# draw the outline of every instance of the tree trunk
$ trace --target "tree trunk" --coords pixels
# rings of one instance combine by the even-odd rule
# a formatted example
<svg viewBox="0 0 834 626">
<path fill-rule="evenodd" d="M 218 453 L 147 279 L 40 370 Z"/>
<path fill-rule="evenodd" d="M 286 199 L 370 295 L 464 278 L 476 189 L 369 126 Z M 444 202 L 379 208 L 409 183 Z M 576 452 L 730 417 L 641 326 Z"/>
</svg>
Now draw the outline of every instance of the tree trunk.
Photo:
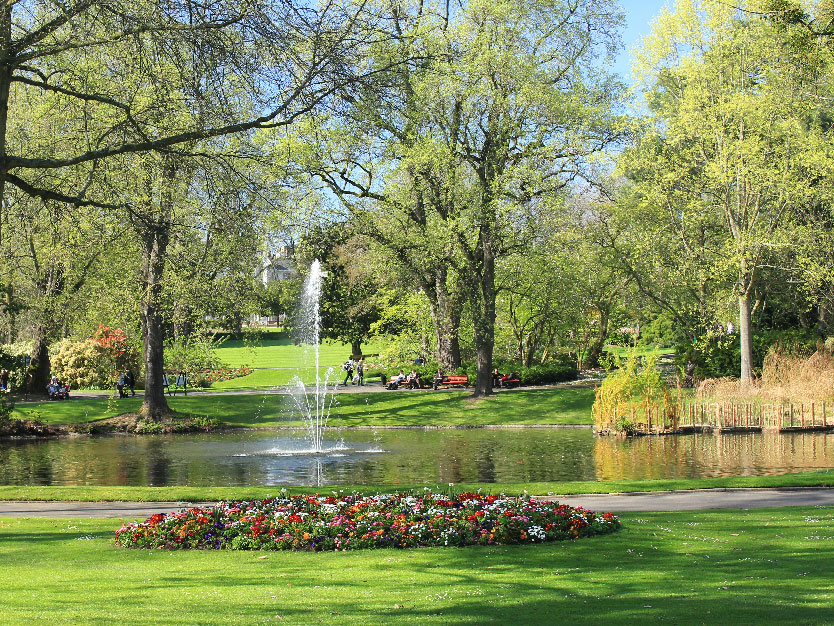
<svg viewBox="0 0 834 626">
<path fill-rule="evenodd" d="M 457 294 L 449 294 L 447 286 L 447 273 L 445 269 L 436 273 L 433 293 L 427 294 L 430 304 L 430 309 L 435 329 L 437 345 L 437 361 L 441 368 L 447 372 L 456 370 L 461 364 L 459 337 L 459 329 L 461 312 L 460 299 Z"/>
<path fill-rule="evenodd" d="M 37 396 L 46 394 L 46 388 L 50 379 L 50 361 L 46 336 L 46 330 L 40 325 L 35 328 L 34 335 L 34 345 L 30 357 L 30 363 L 27 371 L 25 383 L 25 391 L 26 395 L 33 395 Z"/>
<path fill-rule="evenodd" d="M 171 413 L 164 394 L 162 382 L 164 371 L 163 347 L 164 341 L 164 330 L 161 309 L 161 283 L 170 233 L 168 224 L 161 220 L 145 227 L 142 239 L 143 271 L 142 279 L 143 283 L 141 307 L 141 318 L 144 343 L 145 389 L 143 402 L 140 413 L 157 422 Z"/>
<path fill-rule="evenodd" d="M 361 340 L 352 340 L 351 343 L 352 349 L 351 356 L 361 357 L 362 352 L 361 351 Z"/>
<path fill-rule="evenodd" d="M 588 352 L 587 356 L 583 365 L 591 368 L 599 366 L 599 359 L 601 355 L 608 332 L 610 311 L 603 306 L 600 310 L 600 321 L 598 334 Z"/>
<path fill-rule="evenodd" d="M 0 245 L 3 240 L 2 225 L 5 221 L 4 212 L 7 206 L 5 192 L 5 184 L 8 171 L 5 165 L 7 153 L 7 144 L 6 140 L 7 130 L 9 97 L 12 74 L 14 69 L 11 63 L 14 57 L 11 50 L 12 38 L 12 14 L 13 2 L 3 2 L 0 6 L 0 55 L 5 61 L 0 67 Z"/>
<path fill-rule="evenodd" d="M 749 290 L 739 297 L 739 326 L 738 330 L 740 339 L 740 353 L 741 359 L 740 376 L 742 384 L 749 384 L 752 380 L 752 325 L 750 303 L 750 294 Z"/>
<path fill-rule="evenodd" d="M 484 397 L 492 394 L 492 383 L 494 336 L 496 314 L 495 273 L 495 262 L 493 256 L 485 249 L 482 254 L 483 262 L 483 271 L 477 288 L 478 296 L 473 302 L 474 329 L 476 353 L 477 374 L 474 393 L 474 397 Z"/>
</svg>

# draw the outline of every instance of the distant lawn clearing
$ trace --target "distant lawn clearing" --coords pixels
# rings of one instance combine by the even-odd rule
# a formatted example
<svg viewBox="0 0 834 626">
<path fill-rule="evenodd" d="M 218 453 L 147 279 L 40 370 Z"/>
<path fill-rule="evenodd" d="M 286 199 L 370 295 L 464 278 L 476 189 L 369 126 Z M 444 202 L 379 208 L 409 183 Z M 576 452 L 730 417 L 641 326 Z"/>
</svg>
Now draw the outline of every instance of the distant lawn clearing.
<svg viewBox="0 0 834 626">
<path fill-rule="evenodd" d="M 834 519 L 834 509 L 789 508 L 766 510 L 628 514 L 621 516 L 625 528 L 614 534 L 577 541 L 527 546 L 375 550 L 329 553 L 127 550 L 113 546 L 113 533 L 121 524 L 114 520 L 64 520 L 0 518 L 0 598 L 4 624 L 218 624 L 535 624 L 578 623 L 644 624 L 659 621 L 672 624 L 831 624 L 834 601 L 834 563 L 827 545 Z"/>
<path fill-rule="evenodd" d="M 331 425 L 336 426 L 432 425 L 573 424 L 592 424 L 591 409 L 595 390 L 586 388 L 558 388 L 554 389 L 526 389 L 503 392 L 481 400 L 472 400 L 469 393 L 462 391 L 397 391 L 374 393 L 339 393 L 331 413 Z M 193 393 L 185 396 L 180 395 L 169 397 L 169 405 L 175 411 L 213 417 L 228 425 L 252 427 L 268 427 L 302 425 L 291 413 L 289 397 L 277 394 L 249 394 L 229 395 L 205 393 Z M 50 424 L 74 424 L 87 422 L 137 410 L 142 403 L 138 398 L 98 399 L 18 404 L 15 412 L 16 416 L 41 419 Z"/>
<path fill-rule="evenodd" d="M 216 351 L 219 358 L 230 367 L 275 368 L 294 368 L 312 364 L 312 347 L 293 344 L 292 340 L 281 333 L 270 333 L 253 347 L 240 340 L 226 340 Z M 324 340 L 319 347 L 320 355 L 320 364 L 325 367 L 330 366 L 337 366 L 345 362 L 351 354 L 351 345 L 331 340 Z M 364 354 L 378 354 L 385 345 L 380 339 L 361 346 Z"/>
</svg>

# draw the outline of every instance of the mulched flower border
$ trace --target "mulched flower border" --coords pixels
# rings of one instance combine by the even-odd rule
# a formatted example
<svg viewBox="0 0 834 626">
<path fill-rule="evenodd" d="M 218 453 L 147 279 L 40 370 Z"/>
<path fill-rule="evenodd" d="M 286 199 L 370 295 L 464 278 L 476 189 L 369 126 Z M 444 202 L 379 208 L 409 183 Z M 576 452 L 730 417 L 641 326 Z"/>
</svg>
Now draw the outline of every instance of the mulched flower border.
<svg viewBox="0 0 834 626">
<path fill-rule="evenodd" d="M 621 526 L 619 519 L 611 513 L 598 513 L 553 502 L 536 501 L 527 496 L 485 495 L 479 493 L 437 494 L 426 491 L 421 493 L 327 496 L 320 495 L 271 498 L 263 500 L 224 502 L 210 508 L 193 508 L 180 512 L 154 515 L 142 522 L 125 523 L 115 534 L 117 545 L 130 548 L 331 551 L 377 548 L 406 548 L 444 546 L 532 544 L 581 538 L 613 532 Z"/>
</svg>

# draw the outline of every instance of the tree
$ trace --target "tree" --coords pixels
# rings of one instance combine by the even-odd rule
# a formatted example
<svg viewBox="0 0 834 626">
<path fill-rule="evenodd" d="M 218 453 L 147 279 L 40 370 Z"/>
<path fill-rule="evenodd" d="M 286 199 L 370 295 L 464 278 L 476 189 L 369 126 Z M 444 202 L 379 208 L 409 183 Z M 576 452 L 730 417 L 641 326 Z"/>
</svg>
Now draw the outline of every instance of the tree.
<svg viewBox="0 0 834 626">
<path fill-rule="evenodd" d="M 723 235 L 713 270 L 718 276 L 731 271 L 736 295 L 741 347 L 741 379 L 748 382 L 752 375 L 752 300 L 761 268 L 773 260 L 772 251 L 786 244 L 781 231 L 789 215 L 810 202 L 817 191 L 811 181 L 829 175 L 831 165 L 819 127 L 809 123 L 809 106 L 803 91 L 807 76 L 795 66 L 776 25 L 721 2 L 679 2 L 675 12 L 663 14 L 645 45 L 642 58 L 653 79 L 648 95 L 652 116 L 648 130 L 641 135 L 635 154 L 641 166 L 653 173 L 654 184 L 663 179 L 658 195 L 677 214 L 706 216 L 710 230 L 720 224 Z M 741 7 L 756 7 L 752 2 Z"/>
<path fill-rule="evenodd" d="M 159 331 L 159 283 L 168 242 L 164 215 L 146 219 L 142 196 L 113 199 L 110 188 L 101 182 L 114 159 L 153 152 L 160 154 L 162 176 L 183 173 L 174 151 L 185 154 L 202 148 L 200 142 L 268 127 L 285 126 L 328 99 L 337 89 L 358 77 L 346 70 L 368 40 L 364 9 L 328 3 L 319 11 L 285 2 L 214 2 L 209 5 L 188 0 L 161 4 L 143 1 L 102 3 L 82 0 L 67 3 L 41 0 L 30 3 L 7 2 L 0 9 L 0 202 L 0 243 L 6 221 L 8 185 L 28 196 L 50 201 L 130 214 L 138 226 L 142 250 L 146 301 L 142 314 L 146 343 L 148 392 L 143 410 L 155 417 L 168 412 L 161 391 L 161 335 Z M 26 141 L 15 142 L 9 131 L 13 124 L 24 124 L 30 113 L 23 104 L 34 94 L 47 95 L 63 104 L 73 138 L 34 152 Z M 45 339 L 36 334 L 35 357 L 45 353 Z M 170 191 L 159 194 L 160 207 L 174 201 Z"/>
<path fill-rule="evenodd" d="M 322 284 L 320 305 L 321 323 L 321 337 L 336 339 L 351 344 L 352 355 L 362 355 L 361 344 L 369 339 L 374 325 L 380 318 L 382 311 L 389 302 L 374 275 L 374 267 L 368 263 L 362 240 L 353 233 L 353 229 L 343 224 L 338 223 L 310 230 L 300 241 L 298 259 L 307 266 L 316 258 L 321 262 L 326 274 Z"/>
<path fill-rule="evenodd" d="M 358 97 L 348 116 L 357 123 L 349 131 L 358 141 L 346 142 L 345 132 L 322 132 L 321 161 L 333 164 L 322 176 L 356 213 L 367 211 L 381 242 L 406 266 L 432 267 L 435 284 L 447 284 L 450 274 L 473 319 L 478 372 L 474 395 L 490 394 L 496 308 L 496 261 L 522 247 L 531 237 L 536 213 L 543 208 L 542 198 L 556 194 L 583 171 L 586 160 L 618 136 L 610 108 L 616 96 L 616 84 L 607 76 L 590 68 L 600 48 L 613 52 L 620 16 L 611 2 L 584 3 L 556 0 L 520 4 L 494 0 L 474 0 L 456 7 L 447 4 L 439 13 L 419 3 L 390 5 L 389 14 L 393 30 L 389 45 L 379 47 L 376 62 L 382 64 L 396 58 L 397 71 L 388 73 L 373 107 Z M 419 239 L 417 261 L 407 255 Z M 430 281 L 419 283 L 431 301 Z M 437 273 L 438 267 L 450 273 L 445 277 Z"/>
</svg>

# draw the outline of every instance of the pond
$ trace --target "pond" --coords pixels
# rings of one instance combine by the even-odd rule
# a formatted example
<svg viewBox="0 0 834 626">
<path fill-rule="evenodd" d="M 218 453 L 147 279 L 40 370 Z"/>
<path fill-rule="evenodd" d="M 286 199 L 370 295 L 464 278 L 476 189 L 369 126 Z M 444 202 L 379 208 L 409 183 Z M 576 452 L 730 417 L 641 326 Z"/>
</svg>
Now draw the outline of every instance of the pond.
<svg viewBox="0 0 834 626">
<path fill-rule="evenodd" d="M 0 485 L 149 485 L 237 486 L 324 485 L 527 482 L 546 481 L 687 478 L 745 475 L 770 475 L 834 467 L 834 433 L 813 433 L 693 435 L 630 439 L 596 438 L 588 428 L 464 429 L 414 429 L 388 430 L 347 430 L 327 433 L 324 453 L 315 455 L 296 453 L 307 445 L 302 431 L 238 431 L 210 434 L 186 435 L 77 437 L 42 441 L 5 441 L 0 444 Z"/>
</svg>

